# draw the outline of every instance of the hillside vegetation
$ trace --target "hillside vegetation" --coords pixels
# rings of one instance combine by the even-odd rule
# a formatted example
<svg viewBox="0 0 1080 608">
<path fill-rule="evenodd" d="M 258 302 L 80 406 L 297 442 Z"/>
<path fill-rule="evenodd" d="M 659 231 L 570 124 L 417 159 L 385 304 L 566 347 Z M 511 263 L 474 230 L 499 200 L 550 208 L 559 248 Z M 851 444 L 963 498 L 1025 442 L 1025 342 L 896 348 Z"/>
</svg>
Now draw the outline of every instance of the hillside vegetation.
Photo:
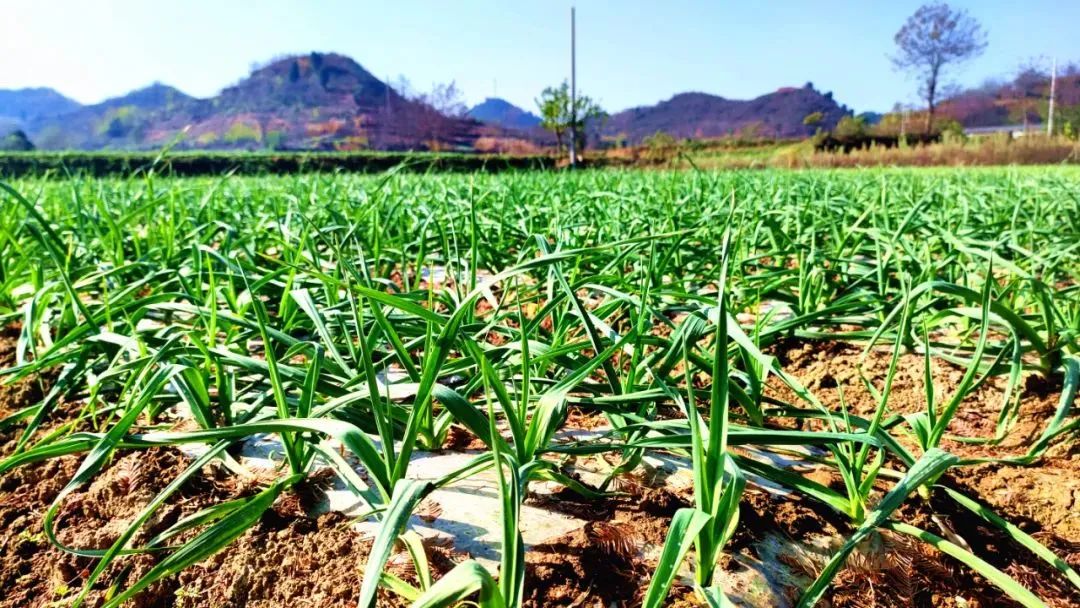
<svg viewBox="0 0 1080 608">
<path fill-rule="evenodd" d="M 161 82 L 96 104 L 83 106 L 49 89 L 0 91 L 0 129 L 22 129 L 39 150 L 149 150 L 172 144 L 182 148 L 236 150 L 443 150 L 500 152 L 552 146 L 553 136 L 541 129 L 538 115 L 500 99 L 488 99 L 469 110 L 442 107 L 434 98 L 414 95 L 386 84 L 349 57 L 337 54 L 312 53 L 275 59 L 211 98 L 197 99 Z M 819 128 L 830 129 L 851 111 L 808 83 L 803 88 L 788 87 L 748 100 L 734 100 L 704 93 L 684 93 L 657 104 L 613 113 L 590 123 L 588 141 L 604 147 L 638 144 L 659 131 L 678 137 L 708 138 L 743 133 L 774 137 L 805 137 Z M 814 123 L 805 122 L 809 115 L 818 116 Z"/>
</svg>

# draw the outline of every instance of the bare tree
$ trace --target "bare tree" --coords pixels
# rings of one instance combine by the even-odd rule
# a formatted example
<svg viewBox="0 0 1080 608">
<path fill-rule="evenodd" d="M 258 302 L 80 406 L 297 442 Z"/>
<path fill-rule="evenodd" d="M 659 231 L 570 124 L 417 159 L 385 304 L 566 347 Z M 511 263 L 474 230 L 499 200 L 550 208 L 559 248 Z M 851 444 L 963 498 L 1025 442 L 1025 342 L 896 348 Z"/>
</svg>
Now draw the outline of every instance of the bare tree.
<svg viewBox="0 0 1080 608">
<path fill-rule="evenodd" d="M 463 118 L 468 112 L 462 92 L 457 86 L 455 81 L 445 84 L 435 83 L 430 93 L 423 100 L 436 111 L 445 116 L 455 118 Z"/>
<path fill-rule="evenodd" d="M 400 74 L 392 80 L 387 80 L 387 85 L 391 87 L 400 96 L 407 99 L 411 99 L 416 98 L 417 94 L 410 80 L 404 74 Z"/>
<path fill-rule="evenodd" d="M 963 10 L 957 10 L 944 3 L 935 2 L 920 7 L 894 36 L 899 52 L 891 58 L 896 67 L 914 74 L 920 79 L 920 95 L 926 100 L 928 108 L 926 126 L 927 134 L 932 131 L 936 105 L 942 88 L 945 70 L 949 65 L 962 63 L 981 54 L 986 49 L 986 35 L 979 22 Z"/>
<path fill-rule="evenodd" d="M 453 139 L 455 130 L 460 128 L 459 120 L 465 117 L 467 110 L 462 93 L 454 81 L 445 84 L 439 83 L 433 84 L 430 92 L 415 94 L 410 98 L 413 103 L 412 111 L 408 119 L 417 136 L 427 141 L 428 149 L 440 149 Z"/>
</svg>

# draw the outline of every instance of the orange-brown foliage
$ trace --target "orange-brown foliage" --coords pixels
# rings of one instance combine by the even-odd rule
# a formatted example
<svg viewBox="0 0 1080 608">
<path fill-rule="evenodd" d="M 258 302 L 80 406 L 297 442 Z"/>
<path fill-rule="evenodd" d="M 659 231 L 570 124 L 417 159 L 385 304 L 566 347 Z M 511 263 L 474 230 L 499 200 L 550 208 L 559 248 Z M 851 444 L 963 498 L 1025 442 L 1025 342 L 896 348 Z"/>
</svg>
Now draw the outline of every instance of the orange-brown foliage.
<svg viewBox="0 0 1080 608">
<path fill-rule="evenodd" d="M 477 139 L 474 145 L 476 151 L 483 153 L 507 154 L 512 155 L 533 155 L 541 152 L 541 148 L 535 144 L 526 140 L 516 138 L 483 136 Z"/>
<path fill-rule="evenodd" d="M 308 137 L 313 137 L 332 136 L 337 134 L 347 123 L 343 120 L 335 118 L 330 119 L 322 122 L 310 122 L 305 125 L 305 131 Z"/>
</svg>

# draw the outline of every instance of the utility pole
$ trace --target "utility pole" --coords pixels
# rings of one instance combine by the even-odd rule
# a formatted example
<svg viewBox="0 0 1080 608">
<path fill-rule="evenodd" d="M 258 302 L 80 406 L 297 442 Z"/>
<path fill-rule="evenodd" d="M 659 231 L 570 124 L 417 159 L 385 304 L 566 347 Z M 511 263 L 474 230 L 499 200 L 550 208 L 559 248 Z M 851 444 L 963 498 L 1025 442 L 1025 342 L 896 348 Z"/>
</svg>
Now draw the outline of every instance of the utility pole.
<svg viewBox="0 0 1080 608">
<path fill-rule="evenodd" d="M 576 110 L 576 29 L 575 8 L 571 6 L 571 87 L 570 110 L 569 161 L 571 167 L 576 166 L 577 157 L 576 150 L 577 131 Z"/>
<path fill-rule="evenodd" d="M 379 126 L 379 134 L 383 145 L 385 146 L 389 140 L 389 126 L 392 121 L 391 100 L 391 88 L 389 75 L 387 74 L 384 87 L 385 99 L 384 115 Z"/>
<path fill-rule="evenodd" d="M 1056 56 L 1053 61 L 1052 68 L 1050 92 L 1048 111 L 1047 135 L 1052 137 L 1053 133 L 1054 112 L 1056 85 Z"/>
</svg>

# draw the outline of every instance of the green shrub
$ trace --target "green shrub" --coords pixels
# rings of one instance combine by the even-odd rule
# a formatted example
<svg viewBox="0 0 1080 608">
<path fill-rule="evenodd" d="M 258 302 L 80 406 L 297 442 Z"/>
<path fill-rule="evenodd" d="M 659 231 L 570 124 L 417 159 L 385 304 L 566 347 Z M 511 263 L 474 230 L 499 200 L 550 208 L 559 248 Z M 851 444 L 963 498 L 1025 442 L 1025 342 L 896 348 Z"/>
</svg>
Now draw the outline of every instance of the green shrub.
<svg viewBox="0 0 1080 608">
<path fill-rule="evenodd" d="M 271 130 L 266 133 L 265 142 L 267 149 L 276 150 L 282 148 L 285 140 L 285 133 L 279 130 Z"/>
<path fill-rule="evenodd" d="M 838 139 L 845 140 L 854 140 L 862 138 L 866 135 L 866 130 L 865 119 L 862 117 L 843 116 L 837 124 L 833 131 L 833 135 Z"/>
<path fill-rule="evenodd" d="M 33 151 L 35 148 L 33 144 L 22 130 L 14 130 L 0 139 L 0 151 L 24 152 Z"/>
<path fill-rule="evenodd" d="M 232 123 L 232 124 L 224 136 L 224 141 L 228 143 L 238 143 L 251 142 L 258 143 L 262 141 L 262 133 L 261 126 L 256 122 L 251 122 L 239 120 Z"/>
</svg>

